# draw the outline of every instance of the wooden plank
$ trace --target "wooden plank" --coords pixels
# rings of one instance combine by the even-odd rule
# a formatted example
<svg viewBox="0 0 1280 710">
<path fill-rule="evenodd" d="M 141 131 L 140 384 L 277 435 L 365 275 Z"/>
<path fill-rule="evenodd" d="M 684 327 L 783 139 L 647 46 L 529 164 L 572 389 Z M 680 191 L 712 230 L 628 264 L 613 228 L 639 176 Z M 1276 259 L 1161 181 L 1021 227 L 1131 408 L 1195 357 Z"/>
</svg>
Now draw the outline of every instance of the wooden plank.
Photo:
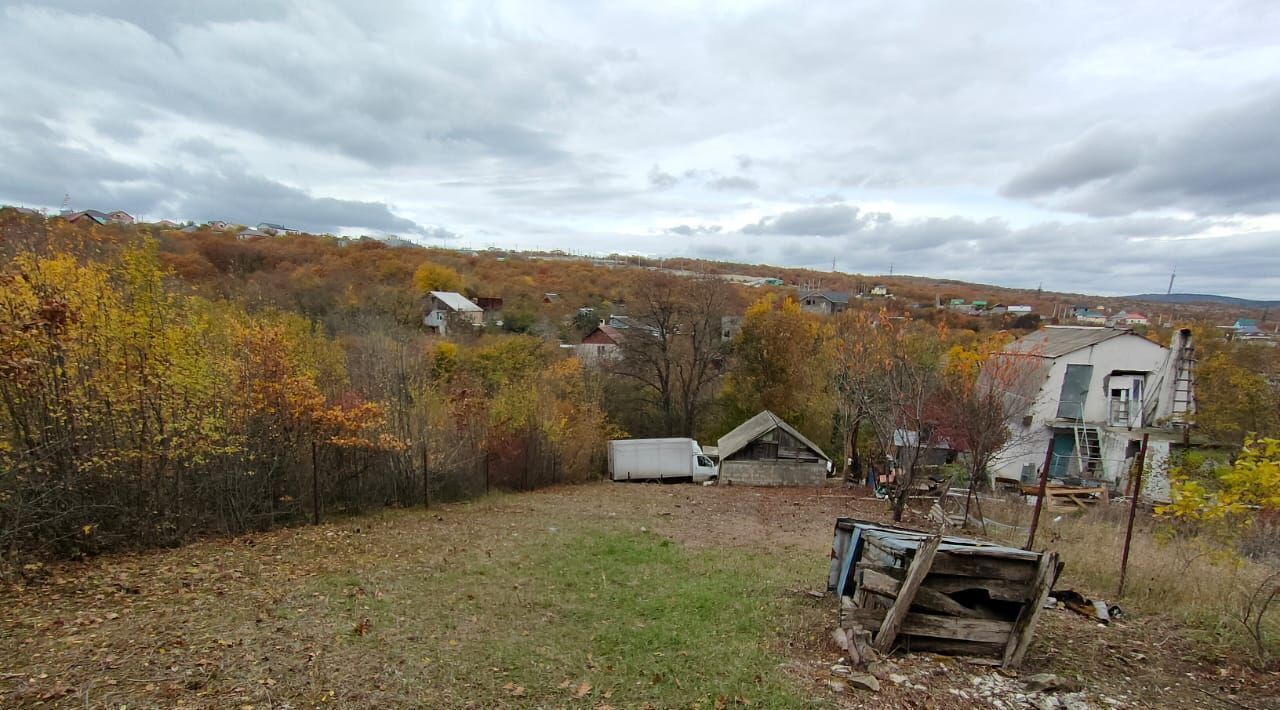
<svg viewBox="0 0 1280 710">
<path fill-rule="evenodd" d="M 1029 583 L 1035 575 L 1036 567 L 1034 562 L 1018 560 L 998 559 L 973 555 L 955 555 L 948 552 L 937 554 L 933 564 L 933 573 L 940 574 L 1005 580 L 1018 583 Z"/>
<path fill-rule="evenodd" d="M 1006 580 L 932 574 L 925 581 L 925 587 L 945 594 L 949 594 L 974 589 L 981 589 L 986 591 L 991 599 L 1000 601 L 1017 602 L 1025 602 L 1030 598 L 1031 588 L 1030 583 L 1012 582 Z"/>
<path fill-rule="evenodd" d="M 963 619 L 947 616 L 910 612 L 903 620 L 900 627 L 900 635 L 1006 645 L 1015 626 L 1014 622 L 990 619 Z M 851 609 L 842 612 L 846 628 L 874 628 L 878 622 L 883 626 L 883 619 L 888 616 L 890 610 L 874 609 Z"/>
<path fill-rule="evenodd" d="M 1031 588 L 1030 600 L 1021 611 L 1008 640 L 1003 658 L 1003 666 L 1013 668 L 1020 665 L 1030 644 L 1036 624 L 1050 590 L 1056 572 L 1057 562 L 1057 553 L 1044 553 L 1037 568 L 1034 582 Z"/>
<path fill-rule="evenodd" d="M 941 543 L 941 536 L 934 536 L 921 543 L 917 549 L 895 601 L 886 614 L 874 639 L 874 647 L 880 652 L 886 654 L 890 652 L 901 625 L 914 601 L 917 592 L 931 568 L 938 548 Z"/>
<path fill-rule="evenodd" d="M 967 607 L 943 593 L 930 589 L 926 578 L 925 585 L 919 588 L 916 595 L 914 606 L 945 615 L 967 618 L 995 618 L 991 613 Z M 901 586 L 901 581 L 889 575 L 869 567 L 864 568 L 860 567 L 861 581 L 859 588 L 869 592 L 895 598 Z"/>
</svg>

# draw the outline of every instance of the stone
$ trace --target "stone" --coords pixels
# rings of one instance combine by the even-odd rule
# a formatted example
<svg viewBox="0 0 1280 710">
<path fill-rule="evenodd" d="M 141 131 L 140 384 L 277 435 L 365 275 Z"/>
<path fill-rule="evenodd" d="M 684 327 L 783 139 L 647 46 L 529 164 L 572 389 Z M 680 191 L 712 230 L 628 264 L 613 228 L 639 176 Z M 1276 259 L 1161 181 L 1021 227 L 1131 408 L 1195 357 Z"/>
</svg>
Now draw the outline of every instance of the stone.
<svg viewBox="0 0 1280 710">
<path fill-rule="evenodd" d="M 880 682 L 873 676 L 865 672 L 860 674 L 852 674 L 848 679 L 849 684 L 858 689 L 879 692 L 880 688 Z"/>
<path fill-rule="evenodd" d="M 1042 673 L 1029 676 L 1024 680 L 1024 684 L 1029 691 L 1038 692 L 1049 692 L 1056 691 L 1075 692 L 1083 689 L 1083 684 L 1075 679 L 1061 677 L 1051 673 Z"/>
<path fill-rule="evenodd" d="M 888 679 L 892 682 L 897 685 L 903 685 L 908 684 L 909 680 L 907 676 L 902 674 L 890 674 Z"/>
</svg>

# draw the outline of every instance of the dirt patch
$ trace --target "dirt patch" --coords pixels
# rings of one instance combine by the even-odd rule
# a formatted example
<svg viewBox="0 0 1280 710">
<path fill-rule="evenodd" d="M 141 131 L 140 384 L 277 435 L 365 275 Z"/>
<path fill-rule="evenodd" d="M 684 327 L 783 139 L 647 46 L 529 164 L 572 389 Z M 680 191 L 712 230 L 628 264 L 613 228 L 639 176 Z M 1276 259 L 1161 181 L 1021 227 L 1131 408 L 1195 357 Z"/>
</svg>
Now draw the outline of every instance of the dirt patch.
<svg viewBox="0 0 1280 710">
<path fill-rule="evenodd" d="M 838 667 L 839 652 L 828 636 L 835 619 L 835 599 L 808 595 L 822 590 L 834 519 L 840 515 L 887 521 L 886 503 L 838 488 L 794 489 L 604 483 L 501 496 L 428 510 L 405 510 L 229 540 L 209 540 L 176 550 L 104 557 L 49 567 L 41 580 L 0 591 L 0 697 L 5 705 L 315 705 L 376 706 L 426 704 L 463 708 L 497 691 L 514 707 L 526 705 L 495 672 L 494 684 L 451 672 L 447 655 L 491 628 L 468 611 L 468 592 L 441 590 L 437 603 L 459 609 L 453 628 L 404 629 L 400 605 L 419 601 L 418 581 L 484 574 L 489 561 L 516 554 L 533 536 L 605 528 L 660 536 L 691 550 L 739 549 L 813 562 L 807 571 L 770 593 L 800 600 L 767 641 L 815 703 L 846 707 L 1044 707 L 1050 697 L 1094 707 L 1279 707 L 1280 678 L 1248 670 L 1240 658 L 1216 655 L 1168 619 L 1130 615 L 1106 628 L 1066 611 L 1046 611 L 1024 668 L 1016 675 L 950 658 L 921 655 L 896 658 L 881 671 L 880 692 L 853 689 Z M 1083 686 L 1076 694 L 1030 692 L 1022 681 L 1036 673 L 1051 673 Z M 530 612 L 518 581 L 495 579 L 486 588 Z M 415 658 L 376 642 L 395 627 L 398 641 L 441 649 Z M 913 514 L 906 524 L 927 529 L 927 521 Z M 617 698 L 597 703 L 628 706 L 621 689 Z"/>
</svg>

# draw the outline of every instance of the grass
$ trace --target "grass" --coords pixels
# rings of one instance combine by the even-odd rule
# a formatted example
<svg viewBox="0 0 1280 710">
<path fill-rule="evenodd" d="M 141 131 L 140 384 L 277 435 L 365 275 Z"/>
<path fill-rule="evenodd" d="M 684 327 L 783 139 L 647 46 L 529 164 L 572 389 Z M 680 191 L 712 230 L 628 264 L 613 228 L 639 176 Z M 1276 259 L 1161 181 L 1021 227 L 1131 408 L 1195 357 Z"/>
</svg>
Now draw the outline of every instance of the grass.
<svg viewBox="0 0 1280 710">
<path fill-rule="evenodd" d="M 1079 586 L 1080 590 L 1132 611 L 1171 618 L 1189 630 L 1211 655 L 1232 652 L 1251 656 L 1261 664 L 1280 653 L 1280 604 L 1273 604 L 1262 623 L 1268 641 L 1265 654 L 1260 654 L 1237 617 L 1243 612 L 1248 597 L 1276 567 L 1278 560 L 1248 560 L 1205 538 L 1169 535 L 1167 527 L 1144 513 L 1137 519 L 1131 545 L 1123 597 L 1117 597 L 1128 507 L 1116 504 L 1082 513 L 1044 513 L 1036 547 L 1056 550 L 1068 562 L 1058 587 Z M 1002 506 L 993 516 L 1025 526 L 1032 516 L 1025 506 Z M 991 527 L 991 531 L 1020 546 L 1025 540 L 1025 532 Z"/>
<path fill-rule="evenodd" d="M 13 641 L 0 641 L 0 700 L 63 700 L 95 704 L 273 705 L 285 700 L 297 706 L 566 707 L 714 707 L 739 703 L 772 708 L 811 707 L 811 692 L 788 675 L 786 644 L 798 634 L 824 628 L 825 610 L 792 588 L 814 588 L 825 575 L 825 559 L 778 549 L 691 547 L 636 523 L 653 519 L 618 515 L 567 520 L 560 512 L 513 515 L 506 509 L 520 499 L 503 496 L 456 508 L 445 519 L 420 511 L 399 511 L 325 527 L 272 533 L 286 539 L 246 549 L 212 541 L 176 551 L 138 556 L 72 581 L 60 608 L 48 608 L 46 599 L 30 599 L 34 610 L 14 610 L 3 627 Z M 135 596 L 92 593 L 125 578 L 142 580 Z M 86 627 L 69 648 L 65 618 L 82 608 Z M 11 628 L 19 616 L 57 620 L 32 624 Z"/>
</svg>

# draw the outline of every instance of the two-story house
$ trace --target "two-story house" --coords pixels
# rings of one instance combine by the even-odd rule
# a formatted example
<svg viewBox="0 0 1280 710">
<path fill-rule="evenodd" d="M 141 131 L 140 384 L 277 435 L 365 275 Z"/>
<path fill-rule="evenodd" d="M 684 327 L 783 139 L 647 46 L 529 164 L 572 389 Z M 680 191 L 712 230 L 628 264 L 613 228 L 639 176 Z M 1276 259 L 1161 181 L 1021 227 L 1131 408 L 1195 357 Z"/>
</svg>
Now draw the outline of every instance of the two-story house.
<svg viewBox="0 0 1280 710">
<path fill-rule="evenodd" d="M 1154 473 L 1145 479 L 1144 494 L 1161 499 L 1168 497 L 1168 480 L 1162 475 L 1172 442 L 1179 441 L 1194 409 L 1192 370 L 1194 355 L 1189 329 L 1176 333 L 1169 349 L 1126 329 L 1073 326 L 1048 326 L 1009 345 L 1001 357 L 1022 359 L 1039 387 L 1018 406 L 1024 416 L 1012 425 L 1012 445 L 992 466 L 997 477 L 1032 482 L 1047 459 L 1051 478 L 1121 488 L 1126 484 L 1144 433 L 1149 439 L 1145 470 Z"/>
<path fill-rule="evenodd" d="M 445 336 L 451 326 L 458 323 L 468 323 L 474 326 L 484 325 L 484 312 L 482 308 L 459 293 L 453 292 L 431 291 L 426 298 L 426 307 L 427 313 L 423 321 L 424 325 Z"/>
</svg>

